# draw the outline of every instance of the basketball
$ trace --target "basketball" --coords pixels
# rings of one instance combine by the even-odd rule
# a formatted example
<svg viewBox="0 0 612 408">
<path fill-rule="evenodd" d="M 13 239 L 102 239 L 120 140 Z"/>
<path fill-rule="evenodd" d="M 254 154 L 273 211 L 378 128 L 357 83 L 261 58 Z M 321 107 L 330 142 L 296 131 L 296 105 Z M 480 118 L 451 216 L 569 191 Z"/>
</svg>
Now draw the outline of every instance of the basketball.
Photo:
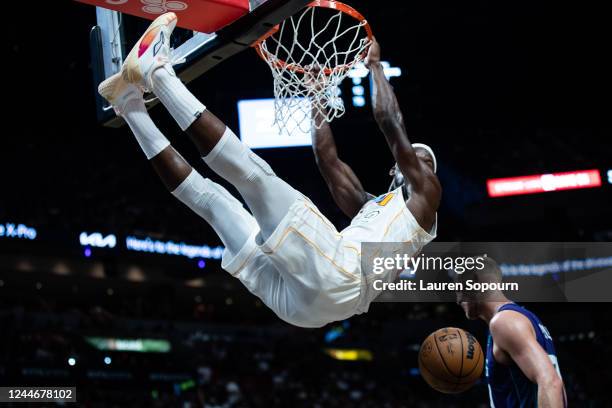
<svg viewBox="0 0 612 408">
<path fill-rule="evenodd" d="M 484 358 L 481 346 L 473 335 L 459 328 L 448 327 L 437 330 L 428 336 L 422 344 L 418 356 L 419 369 L 424 380 L 434 389 L 443 393 L 460 393 L 472 387 L 482 374 Z"/>
<path fill-rule="evenodd" d="M 529 6 L 502 2 L 331 0 L 15 0 L 3 2 L 5 75 L 3 83 L 5 128 L 0 147 L 0 401 L 56 405 L 221 408 L 523 408 L 612 407 L 612 292 L 606 279 L 612 276 L 612 205 L 611 121 L 612 69 L 600 50 L 610 48 L 607 4 L 529 2 Z"/>
</svg>

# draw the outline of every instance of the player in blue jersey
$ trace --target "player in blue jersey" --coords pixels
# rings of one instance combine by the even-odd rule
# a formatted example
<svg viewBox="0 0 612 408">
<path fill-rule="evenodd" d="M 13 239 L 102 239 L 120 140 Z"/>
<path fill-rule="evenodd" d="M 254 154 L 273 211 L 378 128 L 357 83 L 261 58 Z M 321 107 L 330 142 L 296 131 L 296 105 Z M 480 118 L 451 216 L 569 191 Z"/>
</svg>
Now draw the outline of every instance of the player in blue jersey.
<svg viewBox="0 0 612 408">
<path fill-rule="evenodd" d="M 566 395 L 551 335 L 535 314 L 509 300 L 500 291 L 478 292 L 464 292 L 457 293 L 457 302 L 463 309 L 468 319 L 480 319 L 487 323 L 489 331 L 487 344 L 485 374 L 487 379 L 491 407 L 499 408 L 514 407 L 526 408 L 531 407 L 546 408 L 566 407 Z M 471 279 L 477 282 L 501 283 L 502 279 L 501 271 L 492 258 L 485 258 L 485 268 L 480 271 L 476 270 L 459 275 L 462 282 Z"/>
</svg>

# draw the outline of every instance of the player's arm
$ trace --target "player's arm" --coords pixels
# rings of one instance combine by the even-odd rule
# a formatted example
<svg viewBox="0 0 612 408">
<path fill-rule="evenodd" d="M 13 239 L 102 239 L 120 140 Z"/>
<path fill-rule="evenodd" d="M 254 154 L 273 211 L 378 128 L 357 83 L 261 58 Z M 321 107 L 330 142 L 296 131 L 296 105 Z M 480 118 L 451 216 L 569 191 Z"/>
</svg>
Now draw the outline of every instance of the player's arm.
<svg viewBox="0 0 612 408">
<path fill-rule="evenodd" d="M 566 406 L 566 400 L 564 386 L 562 381 L 546 352 L 537 341 L 534 331 L 529 320 L 521 314 L 510 311 L 503 311 L 490 322 L 490 329 L 494 343 L 514 361 L 527 378 L 538 385 L 538 408 L 560 408 Z"/>
<path fill-rule="evenodd" d="M 418 159 L 414 149 L 407 136 L 403 118 L 397 99 L 391 86 L 384 74 L 383 68 L 380 62 L 380 46 L 375 40 L 370 47 L 365 63 L 370 70 L 371 90 L 371 96 L 374 118 L 385 137 L 392 153 L 404 177 L 410 181 L 412 193 L 422 193 L 425 186 L 425 180 L 421 163 Z"/>
<path fill-rule="evenodd" d="M 340 209 L 348 216 L 352 218 L 356 215 L 362 206 L 370 199 L 370 195 L 366 193 L 361 183 L 351 168 L 338 157 L 336 145 L 330 126 L 323 118 L 320 113 L 313 109 L 313 120 L 318 126 L 312 126 L 312 145 L 317 165 L 331 193 L 334 200 Z"/>
</svg>

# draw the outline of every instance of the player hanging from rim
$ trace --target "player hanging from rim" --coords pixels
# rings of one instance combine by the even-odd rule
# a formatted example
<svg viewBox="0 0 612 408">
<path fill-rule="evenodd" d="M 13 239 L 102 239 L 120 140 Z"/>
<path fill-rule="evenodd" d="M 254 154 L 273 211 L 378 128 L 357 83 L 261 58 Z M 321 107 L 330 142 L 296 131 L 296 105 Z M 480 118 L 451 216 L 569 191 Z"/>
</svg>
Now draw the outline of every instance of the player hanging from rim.
<svg viewBox="0 0 612 408">
<path fill-rule="evenodd" d="M 348 228 L 339 232 L 306 197 L 277 177 L 268 164 L 247 148 L 231 131 L 188 91 L 175 74 L 170 62 L 169 40 L 176 23 L 176 15 L 168 13 L 156 19 L 130 52 L 120 73 L 99 84 L 99 91 L 126 121 L 148 159 L 168 190 L 211 225 L 225 246 L 221 267 L 237 278 L 283 320 L 300 327 L 317 327 L 367 311 L 370 303 L 378 294 L 366 285 L 361 272 L 360 243 L 364 241 L 406 241 L 415 253 L 435 237 L 435 213 L 440 197 L 440 189 L 434 174 L 435 159 L 422 152 L 417 154 L 406 138 L 401 122 L 393 121 L 399 116 L 390 114 L 382 122 L 400 169 L 415 186 L 406 206 L 401 188 L 367 203 Z M 153 123 L 144 106 L 143 89 L 152 91 L 194 143 L 210 168 L 237 188 L 253 215 L 223 187 L 204 178 L 185 161 Z M 376 96 L 377 107 L 384 102 L 382 109 L 397 109 L 395 98 Z M 425 185 L 433 180 L 436 187 L 432 190 Z M 431 236 L 419 224 L 432 231 Z"/>
<path fill-rule="evenodd" d="M 430 230 L 436 226 L 436 213 L 441 197 L 441 186 L 436 175 L 437 165 L 435 155 L 430 147 L 419 143 L 411 144 L 407 136 L 402 113 L 392 88 L 385 75 L 380 60 L 380 46 L 374 38 L 364 64 L 370 69 L 373 113 L 376 121 L 384 135 L 396 162 L 389 173 L 392 178 L 389 193 L 400 188 L 408 208 L 420 225 Z M 357 177 L 350 167 L 339 158 L 331 128 L 317 109 L 313 108 L 312 116 L 316 124 L 312 129 L 313 148 L 318 167 L 336 203 L 343 212 L 351 218 L 366 209 L 365 204 L 376 198 L 372 194 L 366 193 Z M 306 81 L 308 85 L 317 87 L 316 81 L 325 77 L 319 74 L 316 67 L 309 67 L 313 72 L 311 81 Z"/>
<path fill-rule="evenodd" d="M 518 407 L 561 408 L 567 406 L 564 386 L 552 338 L 549 332 L 535 314 L 506 298 L 501 291 L 462 291 L 457 293 L 457 302 L 463 309 L 468 319 L 479 319 L 487 323 L 489 330 L 486 353 L 485 372 L 488 384 L 491 408 L 505 408 Z M 462 282 L 470 280 L 481 283 L 502 283 L 502 273 L 496 262 L 489 257 L 485 257 L 485 267 L 481 270 L 466 271 L 462 274 L 453 274 Z"/>
</svg>

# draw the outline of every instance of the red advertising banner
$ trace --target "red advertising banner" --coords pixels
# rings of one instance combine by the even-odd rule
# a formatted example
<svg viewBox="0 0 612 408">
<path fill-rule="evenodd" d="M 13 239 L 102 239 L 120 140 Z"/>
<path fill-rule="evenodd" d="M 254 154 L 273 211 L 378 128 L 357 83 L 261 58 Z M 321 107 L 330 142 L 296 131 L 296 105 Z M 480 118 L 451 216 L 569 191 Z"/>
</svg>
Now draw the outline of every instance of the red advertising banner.
<svg viewBox="0 0 612 408">
<path fill-rule="evenodd" d="M 579 171 L 533 175 L 507 178 L 489 179 L 487 183 L 488 196 L 492 197 L 497 197 L 541 193 L 555 191 L 577 189 L 592 188 L 601 186 L 601 178 L 598 170 L 585 170 Z"/>
</svg>

